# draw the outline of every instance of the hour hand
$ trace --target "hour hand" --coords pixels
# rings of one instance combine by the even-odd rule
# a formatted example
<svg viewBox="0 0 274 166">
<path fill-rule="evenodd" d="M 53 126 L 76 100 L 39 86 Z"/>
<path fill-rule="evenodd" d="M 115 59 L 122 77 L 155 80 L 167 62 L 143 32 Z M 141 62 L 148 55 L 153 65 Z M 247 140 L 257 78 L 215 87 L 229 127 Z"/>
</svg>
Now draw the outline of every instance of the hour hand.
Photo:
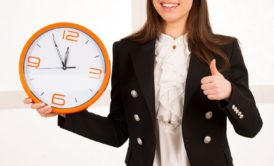
<svg viewBox="0 0 274 166">
<path fill-rule="evenodd" d="M 69 56 L 69 48 L 68 46 L 65 54 L 65 59 L 64 62 L 66 68 L 67 66 L 67 64 Z"/>
<path fill-rule="evenodd" d="M 53 38 L 53 40 L 55 47 L 57 51 L 57 53 L 61 62 L 61 63 L 64 69 L 66 66 L 63 60 L 59 49 L 57 43 L 56 43 L 54 34 L 52 34 Z"/>
</svg>

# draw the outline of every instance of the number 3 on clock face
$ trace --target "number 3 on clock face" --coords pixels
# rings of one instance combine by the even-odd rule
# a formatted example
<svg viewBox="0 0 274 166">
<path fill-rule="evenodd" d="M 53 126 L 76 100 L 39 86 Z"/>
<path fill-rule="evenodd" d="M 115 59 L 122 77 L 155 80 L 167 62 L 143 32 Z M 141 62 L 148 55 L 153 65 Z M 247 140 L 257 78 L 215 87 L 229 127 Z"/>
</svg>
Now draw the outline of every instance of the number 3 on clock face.
<svg viewBox="0 0 274 166">
<path fill-rule="evenodd" d="M 106 49 L 101 41 L 93 32 L 82 26 L 71 23 L 56 23 L 42 28 L 31 37 L 25 46 L 21 54 L 19 67 L 20 75 L 20 79 L 24 89 L 29 96 L 36 102 L 43 102 L 52 106 L 54 111 L 58 113 L 72 113 L 82 111 L 95 102 L 101 95 L 105 89 L 108 83 L 110 74 L 110 61 Z"/>
</svg>

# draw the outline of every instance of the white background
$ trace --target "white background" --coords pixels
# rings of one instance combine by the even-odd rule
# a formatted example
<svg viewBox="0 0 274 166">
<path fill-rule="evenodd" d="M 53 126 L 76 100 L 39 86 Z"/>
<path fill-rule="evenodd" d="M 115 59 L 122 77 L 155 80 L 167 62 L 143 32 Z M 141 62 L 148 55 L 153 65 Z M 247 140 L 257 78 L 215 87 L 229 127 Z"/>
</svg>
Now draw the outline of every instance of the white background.
<svg viewBox="0 0 274 166">
<path fill-rule="evenodd" d="M 249 76 L 251 85 L 273 85 L 274 83 L 274 38 L 274 13 L 273 9 L 274 3 L 272 0 L 247 0 L 249 1 L 241 0 L 208 0 L 209 8 L 213 30 L 217 33 L 234 36 L 239 39 L 242 50 L 246 64 L 250 74 Z"/>
<path fill-rule="evenodd" d="M 129 34 L 132 28 L 131 21 L 131 1 L 117 0 L 113 1 L 109 0 L 104 1 L 96 0 L 15 0 L 11 0 L 7 1 L 1 0 L 0 11 L 0 45 L 1 49 L 0 72 L 1 77 L 0 90 L 22 90 L 18 75 L 18 64 L 21 51 L 24 45 L 33 33 L 46 25 L 58 22 L 71 22 L 80 24 L 88 28 L 98 35 L 107 48 L 112 60 L 112 43 Z"/>
<path fill-rule="evenodd" d="M 7 1 L 1 0 L 0 11 L 0 97 L 2 92 L 22 90 L 18 75 L 18 62 L 21 50 L 30 36 L 41 27 L 56 22 L 65 21 L 74 22 L 87 27 L 97 34 L 105 44 L 112 60 L 112 43 L 129 34 L 144 22 L 144 0 L 107 0 L 103 1 L 97 0 L 11 0 Z M 0 166 L 37 166 L 60 165 L 73 166 L 77 165 L 84 166 L 92 165 L 99 166 L 123 166 L 127 143 L 118 149 L 98 143 L 60 129 L 56 124 L 56 118 L 46 119 L 40 118 L 32 109 L 1 109 L 0 114 Z M 273 8 L 274 4 L 273 0 L 248 0 L 208 0 L 212 25 L 214 32 L 237 37 L 240 41 L 245 61 L 249 71 L 250 85 L 255 86 L 274 85 L 273 71 L 274 61 L 274 12 Z M 235 166 L 268 166 L 273 165 L 274 148 L 273 117 L 274 103 L 258 103 L 258 107 L 261 113 L 264 123 L 262 131 L 253 139 L 249 139 L 238 136 L 228 124 L 228 135 Z M 91 106 L 90 111 L 106 116 L 109 109 L 109 102 L 101 107 Z M 21 101 L 6 100 L 3 96 L 0 101 L 17 103 Z"/>
</svg>

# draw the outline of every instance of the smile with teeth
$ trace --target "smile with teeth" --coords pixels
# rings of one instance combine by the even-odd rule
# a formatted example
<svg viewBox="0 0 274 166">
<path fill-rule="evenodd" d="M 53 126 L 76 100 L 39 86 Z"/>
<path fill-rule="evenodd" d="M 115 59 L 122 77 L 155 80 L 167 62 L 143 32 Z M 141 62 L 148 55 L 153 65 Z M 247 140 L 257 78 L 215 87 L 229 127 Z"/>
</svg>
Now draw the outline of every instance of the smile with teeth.
<svg viewBox="0 0 274 166">
<path fill-rule="evenodd" d="M 174 8 L 180 5 L 178 4 L 180 3 L 161 3 L 162 6 L 166 8 Z"/>
</svg>

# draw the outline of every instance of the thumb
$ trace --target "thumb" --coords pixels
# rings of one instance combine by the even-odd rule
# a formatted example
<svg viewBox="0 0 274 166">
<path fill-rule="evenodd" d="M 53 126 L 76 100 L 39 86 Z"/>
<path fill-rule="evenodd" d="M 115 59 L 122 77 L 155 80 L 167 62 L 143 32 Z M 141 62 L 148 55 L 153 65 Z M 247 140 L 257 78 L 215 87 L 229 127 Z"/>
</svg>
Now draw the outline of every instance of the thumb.
<svg viewBox="0 0 274 166">
<path fill-rule="evenodd" d="M 210 64 L 210 70 L 212 75 L 219 75 L 220 74 L 216 66 L 216 59 L 213 59 Z"/>
</svg>

